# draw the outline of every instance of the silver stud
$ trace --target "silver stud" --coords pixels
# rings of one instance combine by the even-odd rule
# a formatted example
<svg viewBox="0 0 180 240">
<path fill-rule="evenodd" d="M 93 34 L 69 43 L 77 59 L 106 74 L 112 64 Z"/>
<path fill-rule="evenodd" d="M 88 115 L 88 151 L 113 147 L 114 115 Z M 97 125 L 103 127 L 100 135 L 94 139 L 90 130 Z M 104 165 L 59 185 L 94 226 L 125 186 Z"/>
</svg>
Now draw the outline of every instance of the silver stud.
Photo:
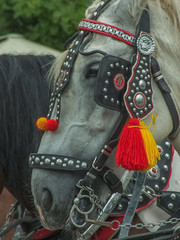
<svg viewBox="0 0 180 240">
<path fill-rule="evenodd" d="M 69 166 L 73 166 L 74 165 L 74 161 L 73 160 L 69 160 L 68 163 Z"/>
<path fill-rule="evenodd" d="M 110 68 L 114 68 L 114 65 L 112 64 L 110 64 Z"/>
<path fill-rule="evenodd" d="M 105 94 L 104 99 L 107 100 L 108 98 L 107 94 L 106 96 Z"/>
<path fill-rule="evenodd" d="M 170 147 L 171 145 L 167 140 L 165 143 L 165 146 Z"/>
<path fill-rule="evenodd" d="M 144 113 L 143 110 L 140 110 L 140 114 L 142 115 Z"/>
<path fill-rule="evenodd" d="M 111 76 L 111 72 L 107 72 L 107 75 L 110 76 Z"/>
<path fill-rule="evenodd" d="M 139 83 L 139 85 L 140 89 L 145 90 L 146 86 L 146 82 L 144 80 L 140 80 Z"/>
<path fill-rule="evenodd" d="M 136 87 L 136 91 L 139 91 L 139 87 Z"/>
<path fill-rule="evenodd" d="M 62 166 L 65 167 L 68 165 L 65 163 L 63 163 Z"/>
<path fill-rule="evenodd" d="M 119 63 L 114 64 L 117 66 L 115 67 L 119 67 Z"/>
<path fill-rule="evenodd" d="M 143 95 L 139 94 L 137 94 L 135 98 L 136 103 L 138 107 L 143 107 L 145 103 L 145 97 Z"/>
<path fill-rule="evenodd" d="M 50 164 L 50 162 L 51 162 L 49 158 L 46 158 L 44 162 L 46 164 Z"/>
<path fill-rule="evenodd" d="M 76 197 L 74 200 L 74 204 L 78 205 L 80 203 L 80 199 Z"/>
<path fill-rule="evenodd" d="M 56 157 L 52 157 L 52 160 L 55 161 L 56 159 Z"/>
<path fill-rule="evenodd" d="M 67 162 L 68 160 L 68 158 L 64 158 L 64 161 Z"/>
<path fill-rule="evenodd" d="M 104 5 L 104 1 L 102 1 L 100 5 L 103 6 Z"/>
<path fill-rule="evenodd" d="M 136 84 L 134 83 L 131 85 L 134 87 L 136 87 Z"/>
<path fill-rule="evenodd" d="M 140 74 L 140 70 L 137 70 L 137 74 Z"/>
<path fill-rule="evenodd" d="M 135 77 L 135 80 L 139 81 L 139 77 Z"/>
<path fill-rule="evenodd" d="M 126 67 L 126 71 L 130 70 L 128 69 L 130 68 Z"/>
<path fill-rule="evenodd" d="M 133 112 L 136 112 L 136 108 L 133 108 Z"/>
<path fill-rule="evenodd" d="M 133 103 L 131 101 L 130 106 L 133 107 Z"/>
<path fill-rule="evenodd" d="M 140 114 L 138 113 L 136 113 L 136 115 L 138 118 Z"/>
<path fill-rule="evenodd" d="M 144 109 L 144 110 L 146 113 L 148 109 L 147 108 L 146 106 Z"/>
<path fill-rule="evenodd" d="M 146 70 L 143 69 L 142 72 L 143 75 L 146 75 Z"/>
<path fill-rule="evenodd" d="M 172 200 L 175 200 L 176 198 L 176 194 L 172 193 L 170 197 L 171 197 Z"/>
<path fill-rule="evenodd" d="M 107 80 L 106 79 L 105 84 L 109 84 L 109 81 Z"/>
<path fill-rule="evenodd" d="M 121 65 L 121 69 L 124 69 L 124 65 Z"/>
<path fill-rule="evenodd" d="M 79 167 L 80 169 L 80 165 L 76 165 L 77 170 Z"/>
<path fill-rule="evenodd" d="M 161 180 L 164 184 L 166 182 L 166 178 L 164 177 L 162 177 Z"/>
<path fill-rule="evenodd" d="M 148 91 L 150 94 L 152 92 L 150 88 Z"/>
<path fill-rule="evenodd" d="M 86 162 L 82 162 L 81 166 L 83 167 L 81 168 L 85 168 L 83 169 L 87 168 L 87 163 Z"/>
<path fill-rule="evenodd" d="M 142 73 L 140 76 L 141 79 L 144 77 Z"/>
<path fill-rule="evenodd" d="M 77 160 L 76 163 L 79 164 L 80 164 L 80 160 Z"/>
<path fill-rule="evenodd" d="M 131 101 L 132 97 L 131 99 L 131 96 L 128 96 L 128 100 Z"/>
<path fill-rule="evenodd" d="M 57 165 L 61 165 L 63 161 L 61 159 L 57 159 L 56 162 Z"/>
<path fill-rule="evenodd" d="M 143 66 L 144 63 L 141 59 L 140 64 L 142 64 Z"/>
<path fill-rule="evenodd" d="M 159 185 L 156 184 L 154 187 L 157 192 L 159 189 Z"/>
<path fill-rule="evenodd" d="M 166 152 L 165 157 L 166 159 L 170 159 L 170 155 L 167 153 Z"/>
<path fill-rule="evenodd" d="M 75 43 L 76 47 L 79 43 L 79 41 L 76 41 Z"/>
<path fill-rule="evenodd" d="M 168 171 L 168 166 L 166 165 L 164 165 L 163 168 L 165 171 Z"/>
<path fill-rule="evenodd" d="M 173 209 L 174 205 L 171 203 L 169 203 L 168 206 L 169 209 Z"/>
<path fill-rule="evenodd" d="M 122 210 L 123 208 L 122 204 L 119 204 L 118 206 L 118 210 Z"/>
<path fill-rule="evenodd" d="M 32 160 L 31 165 L 34 165 L 34 162 Z"/>
<path fill-rule="evenodd" d="M 131 90 L 131 93 L 134 94 L 134 90 Z"/>
<path fill-rule="evenodd" d="M 35 163 L 39 164 L 38 163 L 40 162 L 40 158 L 38 157 L 35 158 Z"/>
<path fill-rule="evenodd" d="M 151 108 L 153 106 L 150 104 L 148 104 L 148 108 Z"/>
<path fill-rule="evenodd" d="M 118 101 L 117 99 L 117 105 L 121 104 L 120 103 L 119 99 Z"/>
<path fill-rule="evenodd" d="M 144 198 L 143 200 L 143 196 L 140 196 L 139 202 L 143 202 Z"/>
<path fill-rule="evenodd" d="M 147 95 L 149 93 L 146 91 L 144 91 L 145 95 Z"/>
<path fill-rule="evenodd" d="M 103 92 L 107 92 L 107 88 L 105 88 L 104 87 Z"/>
<path fill-rule="evenodd" d="M 42 162 L 40 162 L 41 167 L 43 165 L 45 164 Z"/>
<path fill-rule="evenodd" d="M 114 98 L 111 98 L 111 102 L 114 103 Z"/>
<path fill-rule="evenodd" d="M 151 98 L 149 97 L 146 98 L 148 99 L 146 100 L 151 101 Z"/>
<path fill-rule="evenodd" d="M 93 12 L 95 13 L 92 15 L 97 16 L 97 12 Z"/>
<path fill-rule="evenodd" d="M 55 166 L 55 163 L 53 162 L 52 161 L 50 165 L 52 166 Z"/>
</svg>

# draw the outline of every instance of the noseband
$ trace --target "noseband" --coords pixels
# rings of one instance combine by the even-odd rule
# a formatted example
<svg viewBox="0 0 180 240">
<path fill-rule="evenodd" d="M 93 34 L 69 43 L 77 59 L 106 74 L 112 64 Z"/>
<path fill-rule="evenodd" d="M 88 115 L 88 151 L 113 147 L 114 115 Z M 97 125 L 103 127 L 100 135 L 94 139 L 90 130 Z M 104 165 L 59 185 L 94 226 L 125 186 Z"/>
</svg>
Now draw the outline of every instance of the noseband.
<svg viewBox="0 0 180 240">
<path fill-rule="evenodd" d="M 120 201 L 123 192 L 121 180 L 108 168 L 104 166 L 113 149 L 117 144 L 118 138 L 127 119 L 128 114 L 132 117 L 139 117 L 142 119 L 152 112 L 153 108 L 153 102 L 152 79 L 154 78 L 162 93 L 169 108 L 173 120 L 174 126 L 170 136 L 175 134 L 179 125 L 179 118 L 173 101 L 170 94 L 170 90 L 162 75 L 158 64 L 155 58 L 151 56 L 155 46 L 152 36 L 149 34 L 150 30 L 149 16 L 148 12 L 144 10 L 139 23 L 139 32 L 137 36 L 115 26 L 96 21 L 99 16 L 108 6 L 111 1 L 105 0 L 99 6 L 90 19 L 83 19 L 79 25 L 79 32 L 76 36 L 74 43 L 70 48 L 61 69 L 60 74 L 57 80 L 55 90 L 51 95 L 49 111 L 47 117 L 49 119 L 54 111 L 56 114 L 56 120 L 59 121 L 61 95 L 71 79 L 71 75 L 78 53 L 89 55 L 95 53 L 99 53 L 105 55 L 102 59 L 98 73 L 94 97 L 97 104 L 121 112 L 120 116 L 111 134 L 105 143 L 103 148 L 90 164 L 82 160 L 67 156 L 44 154 L 30 154 L 29 163 L 31 168 L 40 168 L 53 169 L 67 171 L 84 171 L 86 174 L 85 178 L 80 180 L 77 186 L 80 191 L 74 202 L 70 215 L 73 225 L 78 228 L 85 228 L 86 222 L 80 224 L 76 223 L 73 218 L 74 210 L 82 215 L 87 219 L 96 207 L 99 213 L 97 220 L 104 221 L 112 212 Z M 83 51 L 85 44 L 87 44 L 93 33 L 108 36 L 131 46 L 138 50 L 131 63 L 118 57 L 108 55 L 107 53 L 97 50 L 88 53 Z M 101 176 L 112 192 L 112 195 L 104 206 L 99 202 L 98 197 L 94 194 L 93 185 L 97 176 Z M 79 203 L 87 199 L 93 204 L 89 211 L 82 211 L 79 207 Z M 97 231 L 98 227 L 92 224 L 84 234 L 82 240 L 86 236 L 90 237 Z"/>
</svg>

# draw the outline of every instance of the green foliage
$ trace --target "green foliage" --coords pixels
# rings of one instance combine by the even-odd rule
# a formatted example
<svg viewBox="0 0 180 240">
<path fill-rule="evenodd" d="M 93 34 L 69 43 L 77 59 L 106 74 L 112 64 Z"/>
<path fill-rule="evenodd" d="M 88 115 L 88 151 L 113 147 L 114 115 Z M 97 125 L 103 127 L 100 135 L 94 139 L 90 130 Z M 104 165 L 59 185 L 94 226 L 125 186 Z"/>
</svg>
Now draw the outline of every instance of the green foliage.
<svg viewBox="0 0 180 240">
<path fill-rule="evenodd" d="M 77 27 L 80 21 L 84 16 L 85 10 L 90 3 L 90 1 L 86 0 L 73 0 L 69 1 L 65 0 L 0 0 L 0 36 L 9 33 L 19 33 L 24 35 L 27 39 L 38 42 L 56 49 L 62 50 L 66 40 L 77 31 Z"/>
</svg>

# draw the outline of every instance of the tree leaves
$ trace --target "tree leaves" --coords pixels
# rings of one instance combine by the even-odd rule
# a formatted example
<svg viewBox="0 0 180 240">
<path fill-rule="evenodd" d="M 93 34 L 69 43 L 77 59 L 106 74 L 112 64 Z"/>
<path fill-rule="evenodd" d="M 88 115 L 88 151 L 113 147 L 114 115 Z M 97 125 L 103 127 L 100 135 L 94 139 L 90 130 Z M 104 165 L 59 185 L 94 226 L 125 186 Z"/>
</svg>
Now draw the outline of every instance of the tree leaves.
<svg viewBox="0 0 180 240">
<path fill-rule="evenodd" d="M 84 13 L 90 2 L 90 0 L 75 0 L 71 1 L 63 0 L 24 0 L 18 1 L 20 0 L 0 0 L 0 35 L 11 33 L 18 33 L 22 34 L 29 39 L 60 50 L 63 50 L 63 47 L 66 40 L 77 31 L 77 27 L 79 23 L 84 16 Z"/>
</svg>

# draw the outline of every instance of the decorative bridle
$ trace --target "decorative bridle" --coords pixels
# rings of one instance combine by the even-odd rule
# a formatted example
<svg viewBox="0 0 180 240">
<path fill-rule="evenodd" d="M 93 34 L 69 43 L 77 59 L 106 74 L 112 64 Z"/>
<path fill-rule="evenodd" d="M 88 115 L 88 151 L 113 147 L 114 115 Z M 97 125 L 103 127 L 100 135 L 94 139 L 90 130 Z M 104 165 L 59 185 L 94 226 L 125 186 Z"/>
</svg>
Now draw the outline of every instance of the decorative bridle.
<svg viewBox="0 0 180 240">
<path fill-rule="evenodd" d="M 174 136 L 179 126 L 179 120 L 176 108 L 170 94 L 170 90 L 163 77 L 156 59 L 151 56 L 155 46 L 154 40 L 150 34 L 150 27 L 148 11 L 144 10 L 139 23 L 139 32 L 137 36 L 115 26 L 103 23 L 96 20 L 99 16 L 109 4 L 111 0 L 104 0 L 99 6 L 90 19 L 83 19 L 79 25 L 79 32 L 75 35 L 74 44 L 70 47 L 69 52 L 61 68 L 60 74 L 57 80 L 55 90 L 51 95 L 49 111 L 47 117 L 47 122 L 51 123 L 51 119 L 52 113 L 56 115 L 54 121 L 59 122 L 61 95 L 71 79 L 71 75 L 78 53 L 85 55 L 90 55 L 94 53 L 99 53 L 104 55 L 100 64 L 95 91 L 95 101 L 100 105 L 121 112 L 120 116 L 111 134 L 108 138 L 100 152 L 94 159 L 91 164 L 76 158 L 67 156 L 46 154 L 31 154 L 29 160 L 30 167 L 35 168 L 40 168 L 53 169 L 67 171 L 86 171 L 85 177 L 78 182 L 77 187 L 81 190 L 75 199 L 70 215 L 71 223 L 78 228 L 83 229 L 88 226 L 86 220 L 96 207 L 99 213 L 97 221 L 104 221 L 112 212 L 119 202 L 122 197 L 123 190 L 121 180 L 108 168 L 105 165 L 112 151 L 117 145 L 119 136 L 129 115 L 133 117 L 142 119 L 152 112 L 153 108 L 153 102 L 152 79 L 154 78 L 162 93 L 169 108 L 173 121 L 173 129 L 169 136 Z M 123 59 L 109 55 L 102 51 L 96 50 L 89 52 L 85 52 L 84 48 L 91 39 L 93 33 L 109 36 L 125 43 L 137 49 L 137 52 L 131 63 Z M 93 185 L 98 175 L 101 176 L 111 190 L 113 194 L 103 207 L 93 189 Z M 79 239 L 89 239 L 98 229 L 97 225 L 92 224 L 84 231 Z M 88 211 L 81 210 L 79 206 L 82 201 L 88 199 L 92 206 Z M 73 217 L 75 211 L 85 217 L 85 221 L 81 224 L 76 223 Z M 145 174 L 138 178 L 142 187 L 145 180 Z"/>
</svg>

